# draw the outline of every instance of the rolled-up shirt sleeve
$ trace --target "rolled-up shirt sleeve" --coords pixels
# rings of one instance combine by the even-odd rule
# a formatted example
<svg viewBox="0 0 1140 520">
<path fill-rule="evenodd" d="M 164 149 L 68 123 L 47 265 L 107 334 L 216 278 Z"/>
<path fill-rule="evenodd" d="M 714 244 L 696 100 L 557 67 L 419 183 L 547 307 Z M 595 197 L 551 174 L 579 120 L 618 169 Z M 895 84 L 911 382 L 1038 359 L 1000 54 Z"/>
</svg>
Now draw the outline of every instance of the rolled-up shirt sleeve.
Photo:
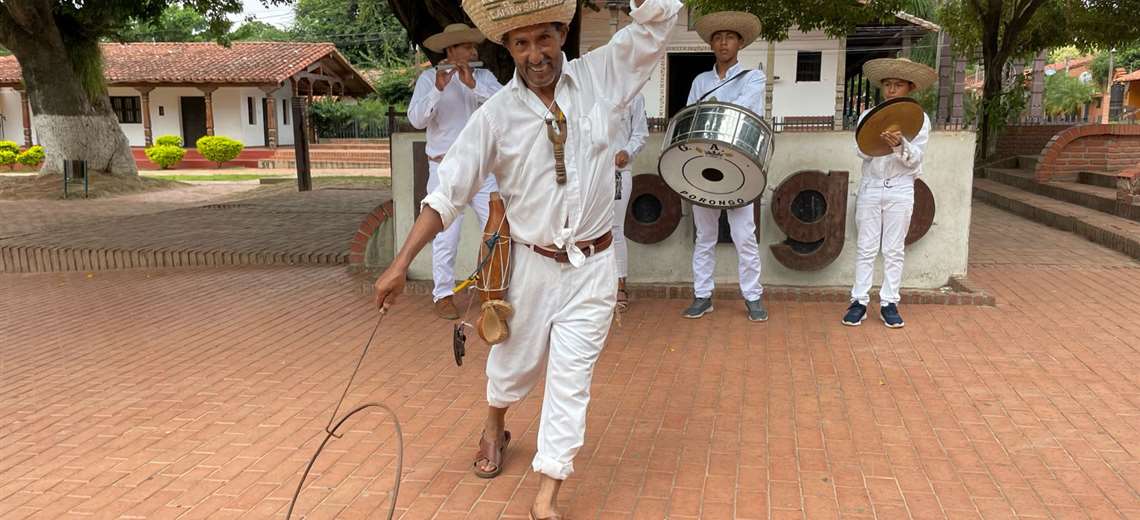
<svg viewBox="0 0 1140 520">
<path fill-rule="evenodd" d="M 601 96 L 613 107 L 624 107 L 641 89 L 648 80 L 658 61 L 664 53 L 672 29 L 676 23 L 678 12 L 684 6 L 680 0 L 646 0 L 639 8 L 631 1 L 631 16 L 634 22 L 616 33 L 608 43 L 581 57 L 583 68 L 590 77 L 590 84 L 606 86 Z"/>
<path fill-rule="evenodd" d="M 628 141 L 623 149 L 629 156 L 631 162 L 639 154 L 645 143 L 648 137 L 648 127 L 643 98 L 639 96 L 634 98 L 630 106 L 631 118 L 631 133 Z"/>
<path fill-rule="evenodd" d="M 495 131 L 492 123 L 484 111 L 477 111 L 463 129 L 437 169 L 439 180 L 439 186 L 425 197 L 421 203 L 421 208 L 430 207 L 440 214 L 444 228 L 447 229 L 464 210 L 466 206 L 483 185 L 492 168 L 495 150 Z"/>
</svg>

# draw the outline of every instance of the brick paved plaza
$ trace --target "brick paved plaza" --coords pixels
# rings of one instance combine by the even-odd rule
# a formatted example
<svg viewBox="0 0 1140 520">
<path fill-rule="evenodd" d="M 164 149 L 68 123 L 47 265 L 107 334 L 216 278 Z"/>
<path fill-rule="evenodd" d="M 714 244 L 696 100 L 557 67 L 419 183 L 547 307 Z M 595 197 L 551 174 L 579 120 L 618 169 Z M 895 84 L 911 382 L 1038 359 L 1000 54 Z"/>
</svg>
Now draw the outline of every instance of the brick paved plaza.
<svg viewBox="0 0 1140 520">
<path fill-rule="evenodd" d="M 997 297 L 997 307 L 906 305 L 907 328 L 892 332 L 871 319 L 859 329 L 840 326 L 841 304 L 773 302 L 768 324 L 749 324 L 733 303 L 700 321 L 678 320 L 683 300 L 637 300 L 614 332 L 596 370 L 586 443 L 561 496 L 570 518 L 953 518 L 1140 518 L 1140 319 L 1140 264 L 1078 237 L 975 203 L 970 281 Z M 228 268 L 0 276 L 0 518 L 280 518 L 376 316 L 369 303 L 369 279 L 351 277 L 342 267 Z M 530 471 L 541 395 L 533 395 L 507 417 L 514 436 L 502 476 L 486 482 L 468 471 L 482 423 L 485 347 L 473 338 L 462 369 L 451 360 L 449 325 L 434 318 L 427 297 L 407 296 L 387 319 L 348 399 L 350 405 L 376 400 L 395 407 L 406 436 L 405 464 L 398 507 L 404 518 L 522 518 L 537 487 Z M 309 518 L 379 518 L 387 503 L 396 452 L 392 426 L 380 413 L 354 419 L 349 433 L 326 450 L 297 509 Z"/>
</svg>

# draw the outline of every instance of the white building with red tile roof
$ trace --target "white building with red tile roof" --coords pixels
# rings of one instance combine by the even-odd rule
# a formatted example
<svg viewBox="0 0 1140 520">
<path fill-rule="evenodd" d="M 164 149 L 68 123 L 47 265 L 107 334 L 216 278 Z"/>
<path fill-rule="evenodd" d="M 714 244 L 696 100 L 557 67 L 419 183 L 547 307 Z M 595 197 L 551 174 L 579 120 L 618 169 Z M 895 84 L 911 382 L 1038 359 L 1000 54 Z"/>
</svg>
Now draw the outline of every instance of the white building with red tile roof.
<svg viewBox="0 0 1140 520">
<path fill-rule="evenodd" d="M 159 135 L 179 135 L 189 148 L 202 135 L 224 135 L 241 141 L 248 147 L 287 145 L 293 143 L 293 117 L 289 104 L 289 98 L 327 95 L 361 97 L 373 92 L 373 88 L 330 43 L 268 42 L 241 42 L 227 47 L 214 43 L 187 43 L 103 43 L 104 73 L 113 110 L 132 146 L 147 146 Z M 0 139 L 25 144 L 36 142 L 30 123 L 30 111 L 19 65 L 13 56 L 0 57 Z"/>
</svg>

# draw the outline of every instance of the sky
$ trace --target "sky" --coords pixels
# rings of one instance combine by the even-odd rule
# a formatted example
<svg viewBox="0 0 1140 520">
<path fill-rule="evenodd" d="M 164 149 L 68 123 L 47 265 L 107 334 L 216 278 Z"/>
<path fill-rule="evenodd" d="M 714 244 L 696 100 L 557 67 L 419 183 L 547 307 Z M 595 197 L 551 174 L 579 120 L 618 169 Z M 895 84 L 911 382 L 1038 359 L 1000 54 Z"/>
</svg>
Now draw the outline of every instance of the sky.
<svg viewBox="0 0 1140 520">
<path fill-rule="evenodd" d="M 244 10 L 242 14 L 233 16 L 233 20 L 240 23 L 247 17 L 251 16 L 256 19 L 282 28 L 288 27 L 293 21 L 293 12 L 294 6 L 293 2 L 279 5 L 264 6 L 260 0 L 242 0 L 244 6 Z"/>
</svg>

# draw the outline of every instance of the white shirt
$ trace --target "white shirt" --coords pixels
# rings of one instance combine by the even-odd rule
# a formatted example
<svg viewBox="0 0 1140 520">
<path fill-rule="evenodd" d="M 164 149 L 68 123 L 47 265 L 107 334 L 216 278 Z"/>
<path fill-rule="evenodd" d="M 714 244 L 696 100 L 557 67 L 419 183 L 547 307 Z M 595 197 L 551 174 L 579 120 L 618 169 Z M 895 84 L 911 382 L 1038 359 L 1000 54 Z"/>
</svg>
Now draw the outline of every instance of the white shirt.
<svg viewBox="0 0 1140 520">
<path fill-rule="evenodd" d="M 911 142 L 904 137 L 900 146 L 893 147 L 893 153 L 884 156 L 874 157 L 865 154 L 856 146 L 856 154 L 863 159 L 862 178 L 868 180 L 908 179 L 912 181 L 922 174 L 922 162 L 932 125 L 928 117 L 924 113 L 924 122 L 919 132 Z M 870 112 L 869 108 L 860 115 L 859 122 Z"/>
<path fill-rule="evenodd" d="M 694 79 L 687 102 L 688 106 L 694 104 L 703 96 L 727 81 L 733 80 L 718 89 L 704 100 L 709 101 L 713 99 L 742 106 L 762 117 L 765 115 L 765 88 L 766 76 L 762 70 L 752 70 L 743 76 L 734 80 L 732 79 L 745 68 L 739 62 L 730 67 L 722 79 L 718 74 L 714 65 L 714 70 L 703 72 Z"/>
<path fill-rule="evenodd" d="M 428 69 L 421 74 L 417 80 L 412 98 L 407 109 L 407 117 L 414 127 L 427 130 L 427 141 L 425 151 L 429 157 L 444 155 L 458 136 L 470 117 L 480 105 L 502 88 L 493 73 L 485 69 L 473 69 L 476 85 L 474 89 L 469 88 L 459 80 L 458 74 L 454 75 L 442 92 L 435 87 L 436 69 Z"/>
<path fill-rule="evenodd" d="M 547 136 L 547 107 L 517 75 L 474 114 L 439 167 L 440 186 L 422 201 L 440 213 L 445 227 L 450 225 L 492 171 L 496 175 L 514 240 L 528 244 L 565 248 L 572 266 L 579 267 L 586 258 L 574 242 L 596 239 L 612 229 L 614 193 L 614 144 L 618 141 L 616 120 L 645 83 L 662 55 L 682 5 L 681 0 L 647 0 L 631 12 L 634 23 L 616 33 L 609 43 L 572 61 L 565 61 L 555 91 L 555 99 L 567 118 L 568 130 L 565 145 L 566 184 L 556 184 L 553 146 Z"/>
<path fill-rule="evenodd" d="M 644 146 L 648 136 L 648 129 L 643 96 L 639 93 L 630 103 L 626 114 L 616 121 L 617 128 L 615 132 L 619 139 L 618 143 L 622 142 L 620 138 L 627 138 L 625 142 L 617 147 L 617 152 L 624 151 L 628 154 L 629 160 L 625 168 L 619 168 L 618 171 L 630 172 L 634 160 Z"/>
</svg>

